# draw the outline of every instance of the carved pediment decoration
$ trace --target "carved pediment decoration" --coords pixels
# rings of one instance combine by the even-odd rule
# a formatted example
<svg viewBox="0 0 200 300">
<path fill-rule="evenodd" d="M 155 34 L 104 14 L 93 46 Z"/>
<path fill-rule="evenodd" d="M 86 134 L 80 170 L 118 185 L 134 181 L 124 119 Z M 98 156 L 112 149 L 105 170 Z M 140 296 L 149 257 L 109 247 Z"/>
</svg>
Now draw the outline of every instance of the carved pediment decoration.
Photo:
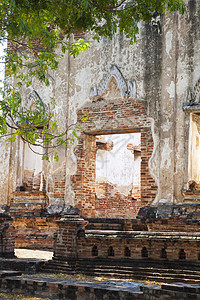
<svg viewBox="0 0 200 300">
<path fill-rule="evenodd" d="M 136 83 L 135 81 L 131 82 L 126 82 L 121 72 L 117 66 L 116 65 L 112 65 L 109 71 L 109 72 L 103 79 L 98 86 L 99 87 L 95 86 L 91 87 L 90 94 L 90 98 L 93 99 L 103 97 L 107 98 L 111 97 L 112 98 L 119 97 L 123 99 L 132 98 L 136 99 Z"/>
<path fill-rule="evenodd" d="M 35 107 L 39 104 L 45 111 L 45 105 L 42 100 L 38 93 L 34 90 L 28 95 L 28 96 L 26 101 L 23 107 L 25 109 L 29 109 L 34 111 L 37 108 Z"/>
<path fill-rule="evenodd" d="M 188 88 L 186 92 L 185 101 L 186 105 L 184 105 L 183 110 L 186 111 L 196 110 L 200 110 L 200 78 L 199 78 L 194 87 L 192 88 L 194 89 Z"/>
</svg>

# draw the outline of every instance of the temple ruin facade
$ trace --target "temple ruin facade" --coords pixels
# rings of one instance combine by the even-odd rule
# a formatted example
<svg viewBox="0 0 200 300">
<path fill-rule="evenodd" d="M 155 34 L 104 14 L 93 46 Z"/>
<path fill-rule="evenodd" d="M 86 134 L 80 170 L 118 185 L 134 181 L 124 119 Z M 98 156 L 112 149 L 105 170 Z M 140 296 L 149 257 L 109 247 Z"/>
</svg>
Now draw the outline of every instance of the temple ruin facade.
<svg viewBox="0 0 200 300">
<path fill-rule="evenodd" d="M 29 146 L 20 139 L 8 145 L 1 137 L 0 152 L 0 203 L 2 212 L 11 215 L 16 234 L 15 247 L 35 249 L 53 249 L 54 242 L 54 259 L 74 257 L 83 259 L 87 257 L 133 258 L 150 257 L 156 259 L 183 259 L 195 261 L 200 260 L 200 236 L 199 232 L 200 212 L 200 30 L 199 26 L 200 12 L 200 3 L 196 0 L 186 1 L 187 10 L 183 16 L 178 13 L 164 15 L 149 23 L 140 23 L 137 41 L 132 46 L 122 34 L 118 34 L 112 39 L 102 38 L 99 43 L 92 40 L 89 33 L 75 32 L 71 39 L 75 41 L 82 37 L 92 42 L 90 49 L 75 58 L 66 53 L 56 70 L 51 72 L 50 87 L 44 87 L 36 79 L 28 89 L 22 88 L 24 105 L 30 109 L 38 98 L 47 106 L 53 97 L 56 104 L 54 110 L 60 130 L 64 132 L 69 126 L 83 127 L 76 132 L 81 138 L 58 149 L 59 161 L 55 161 L 49 152 L 49 162 L 41 159 L 35 152 L 42 151 Z M 90 119 L 82 123 L 82 118 L 87 115 Z M 74 235 L 78 239 L 74 245 Z M 66 135 L 70 136 L 70 129 Z M 70 230 L 72 237 L 68 237 Z"/>
</svg>

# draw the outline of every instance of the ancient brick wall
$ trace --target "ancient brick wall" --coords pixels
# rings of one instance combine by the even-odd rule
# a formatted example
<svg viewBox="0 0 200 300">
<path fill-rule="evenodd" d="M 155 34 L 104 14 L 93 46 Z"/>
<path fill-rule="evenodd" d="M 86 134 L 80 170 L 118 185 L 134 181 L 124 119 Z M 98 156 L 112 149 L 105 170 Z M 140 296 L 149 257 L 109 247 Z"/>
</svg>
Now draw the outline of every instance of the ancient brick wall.
<svg viewBox="0 0 200 300">
<path fill-rule="evenodd" d="M 131 226 L 132 221 L 128 220 L 124 221 L 123 228 L 116 230 L 112 230 L 87 229 L 87 221 L 85 221 L 77 215 L 69 215 L 59 221 L 59 230 L 57 231 L 54 252 L 54 259 L 62 259 L 66 260 L 71 258 L 76 259 L 100 258 L 121 259 L 127 258 L 132 259 L 139 259 L 148 258 L 156 260 L 167 260 L 200 261 L 200 232 L 172 232 L 164 231 L 160 232 L 152 231 L 142 231 L 138 229 L 133 230 Z M 86 225 L 86 230 L 84 229 Z"/>
<path fill-rule="evenodd" d="M 54 246 L 54 235 L 58 228 L 56 221 L 61 218 L 57 216 L 47 216 L 43 215 L 43 216 L 38 215 L 38 216 L 30 213 L 28 214 L 26 213 L 19 215 L 14 214 L 14 220 L 13 225 L 14 223 L 16 233 L 15 238 L 15 248 L 37 249 L 40 250 L 48 250 L 52 251 Z"/>
<path fill-rule="evenodd" d="M 65 187 L 66 173 L 65 164 L 62 169 L 57 170 L 53 175 L 53 185 L 54 183 L 53 190 L 53 196 L 55 200 L 64 200 L 65 194 Z"/>
<path fill-rule="evenodd" d="M 126 216 L 131 218 L 137 215 L 138 210 L 139 208 L 141 196 L 140 188 L 136 190 L 137 194 L 134 194 L 134 199 L 133 197 L 133 193 L 134 193 L 133 189 L 131 189 L 128 195 L 128 196 L 121 194 L 118 190 L 114 188 L 114 186 L 108 183 L 104 184 L 105 193 L 104 191 L 105 197 L 104 199 L 100 199 L 96 197 L 95 198 L 95 216 L 97 217 L 101 217 L 106 216 L 111 218 L 120 217 L 118 218 L 124 217 Z"/>
<path fill-rule="evenodd" d="M 193 234 L 189 233 L 170 233 L 128 232 L 116 232 L 113 234 L 105 232 L 101 233 L 100 232 L 86 233 L 85 237 L 79 237 L 77 241 L 78 258 L 92 258 L 97 257 L 115 259 L 129 258 L 136 259 L 149 258 L 157 260 L 163 259 L 174 260 L 184 260 L 199 261 L 200 257 L 200 236 L 197 232 Z"/>
</svg>

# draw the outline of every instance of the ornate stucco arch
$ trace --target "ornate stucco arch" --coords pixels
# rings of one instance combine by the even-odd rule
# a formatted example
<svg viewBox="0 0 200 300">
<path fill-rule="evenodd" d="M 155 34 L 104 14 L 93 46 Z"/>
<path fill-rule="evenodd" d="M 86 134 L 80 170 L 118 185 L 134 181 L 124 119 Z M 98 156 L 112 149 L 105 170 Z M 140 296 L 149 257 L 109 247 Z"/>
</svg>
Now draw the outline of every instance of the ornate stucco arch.
<svg viewBox="0 0 200 300">
<path fill-rule="evenodd" d="M 37 103 L 40 104 L 41 108 L 42 106 L 45 111 L 46 109 L 46 107 L 44 103 L 36 90 L 32 90 L 29 94 L 23 106 L 23 109 L 27 109 L 34 110 L 34 106 L 35 107 Z"/>
<path fill-rule="evenodd" d="M 104 77 L 101 81 L 98 86 L 95 86 L 91 87 L 90 94 L 90 98 L 94 98 L 99 97 L 105 94 L 108 89 L 109 91 L 109 84 L 112 79 L 116 79 L 117 85 L 120 90 L 122 99 L 132 98 L 136 98 L 136 84 L 135 80 L 127 82 L 122 74 L 120 70 L 116 65 L 112 65 L 109 70 L 109 71 Z"/>
</svg>

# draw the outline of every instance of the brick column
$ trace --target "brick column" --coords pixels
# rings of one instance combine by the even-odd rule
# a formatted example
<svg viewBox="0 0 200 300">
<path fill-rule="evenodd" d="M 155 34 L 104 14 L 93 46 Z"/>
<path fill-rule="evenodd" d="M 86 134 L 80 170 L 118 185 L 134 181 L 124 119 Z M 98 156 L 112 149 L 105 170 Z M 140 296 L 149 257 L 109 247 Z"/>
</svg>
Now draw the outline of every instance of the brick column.
<svg viewBox="0 0 200 300">
<path fill-rule="evenodd" d="M 0 257 L 4 257 L 11 258 L 15 256 L 14 254 L 15 242 L 15 230 L 12 224 L 13 219 L 7 214 L 2 213 L 1 215 L 0 213 Z"/>
<path fill-rule="evenodd" d="M 75 259 L 77 256 L 77 245 L 76 241 L 77 233 L 79 229 L 84 228 L 86 221 L 78 215 L 66 215 L 65 217 L 60 219 L 57 223 L 59 227 L 55 237 L 54 252 L 54 259 L 64 260 L 67 259 Z"/>
<path fill-rule="evenodd" d="M 130 219 L 124 219 L 124 223 L 123 230 L 126 231 L 133 231 L 133 227 L 132 220 Z"/>
</svg>

